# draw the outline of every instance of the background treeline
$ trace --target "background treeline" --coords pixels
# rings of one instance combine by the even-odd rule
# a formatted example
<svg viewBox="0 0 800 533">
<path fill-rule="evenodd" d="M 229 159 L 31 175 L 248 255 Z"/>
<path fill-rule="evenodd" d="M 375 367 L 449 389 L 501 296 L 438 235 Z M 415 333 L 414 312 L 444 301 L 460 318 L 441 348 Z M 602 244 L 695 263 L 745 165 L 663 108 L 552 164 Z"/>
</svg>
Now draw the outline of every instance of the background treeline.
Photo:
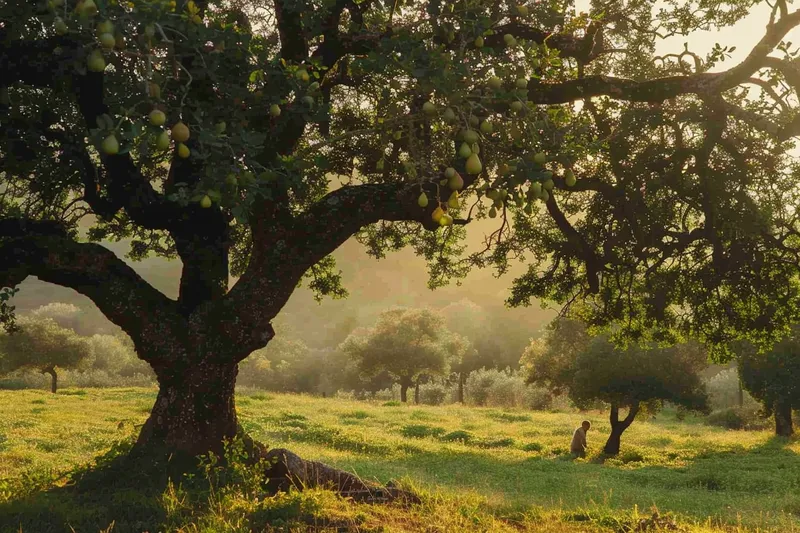
<svg viewBox="0 0 800 533">
<path fill-rule="evenodd" d="M 566 392 L 555 392 L 543 384 L 531 384 L 527 370 L 521 367 L 520 360 L 535 347 L 543 332 L 521 321 L 511 321 L 466 299 L 435 309 L 393 308 L 368 317 L 369 323 L 347 314 L 306 335 L 292 316 L 284 315 L 276 327 L 280 333 L 266 348 L 256 351 L 240 365 L 239 386 L 275 391 L 400 402 L 404 378 L 407 384 L 408 401 L 434 405 L 463 401 L 467 405 L 544 410 L 576 407 Z M 54 365 L 60 387 L 153 386 L 154 376 L 148 365 L 137 358 L 131 340 L 120 330 L 103 319 L 96 309 L 84 309 L 69 303 L 49 303 L 22 314 L 20 324 L 27 333 L 15 339 L 0 335 L 0 388 L 50 388 L 54 379 L 45 370 Z M 708 420 L 734 429 L 763 427 L 767 422 L 760 416 L 763 406 L 741 387 L 736 365 L 708 366 L 700 372 L 713 411 Z M 408 363 L 408 352 L 415 349 L 417 368 L 393 368 L 389 362 Z M 602 408 L 605 402 L 596 400 L 591 406 Z"/>
</svg>

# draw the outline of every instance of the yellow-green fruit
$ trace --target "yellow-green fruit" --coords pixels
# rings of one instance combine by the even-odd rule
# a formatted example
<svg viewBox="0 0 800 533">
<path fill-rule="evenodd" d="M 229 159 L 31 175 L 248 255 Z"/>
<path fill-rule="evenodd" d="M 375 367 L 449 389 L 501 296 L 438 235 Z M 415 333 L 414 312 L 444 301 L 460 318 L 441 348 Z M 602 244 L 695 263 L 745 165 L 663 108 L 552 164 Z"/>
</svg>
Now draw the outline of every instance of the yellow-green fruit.
<svg viewBox="0 0 800 533">
<path fill-rule="evenodd" d="M 312 107 L 314 105 L 315 101 L 313 97 L 308 95 L 305 95 L 302 100 L 304 104 L 308 107 Z"/>
<path fill-rule="evenodd" d="M 455 113 L 452 108 L 448 107 L 449 108 L 446 108 L 442 115 L 442 118 L 447 122 L 453 122 L 457 119 Z"/>
<path fill-rule="evenodd" d="M 112 33 L 113 35 L 114 30 L 114 26 L 112 22 L 108 20 L 105 20 L 97 24 L 96 30 L 96 34 L 99 38 L 99 36 L 105 33 Z"/>
<path fill-rule="evenodd" d="M 565 180 L 565 184 L 569 187 L 571 187 L 575 185 L 577 180 L 574 173 L 571 169 L 567 169 L 565 172 L 564 178 Z"/>
<path fill-rule="evenodd" d="M 118 154 L 120 146 L 118 141 L 113 133 L 107 137 L 103 140 L 101 144 L 101 148 L 104 153 L 108 155 L 113 155 Z"/>
<path fill-rule="evenodd" d="M 54 26 L 55 32 L 59 35 L 64 35 L 68 32 L 68 28 L 66 24 L 63 19 L 57 17 L 54 22 Z"/>
<path fill-rule="evenodd" d="M 303 82 L 307 82 L 311 79 L 308 73 L 305 69 L 300 69 L 295 74 L 297 78 L 298 79 Z"/>
<path fill-rule="evenodd" d="M 510 170 L 510 168 L 508 164 L 507 163 L 503 163 L 499 166 L 498 170 L 498 174 L 502 176 L 503 175 L 507 174 Z"/>
<path fill-rule="evenodd" d="M 447 167 L 444 172 L 444 176 L 449 179 L 454 177 L 456 175 L 457 171 L 452 167 Z"/>
<path fill-rule="evenodd" d="M 465 165 L 465 169 L 468 174 L 477 175 L 482 171 L 482 164 L 477 154 L 472 153 L 467 160 Z"/>
<path fill-rule="evenodd" d="M 459 206 L 459 202 L 458 191 L 454 190 L 450 196 L 448 200 L 448 205 L 450 208 L 457 209 Z"/>
<path fill-rule="evenodd" d="M 474 46 L 478 48 L 482 48 L 484 45 L 484 40 L 482 36 L 478 36 L 474 41 Z"/>
<path fill-rule="evenodd" d="M 95 72 L 102 72 L 105 70 L 106 64 L 101 52 L 98 50 L 93 50 L 89 55 L 87 59 L 87 66 L 90 71 Z"/>
<path fill-rule="evenodd" d="M 431 216 L 433 221 L 435 222 L 439 222 L 443 215 L 445 214 L 441 206 L 437 206 L 435 210 L 433 211 Z"/>
<path fill-rule="evenodd" d="M 517 12 L 519 16 L 524 17 L 528 15 L 529 11 L 527 6 L 525 5 L 521 5 L 517 7 Z"/>
<path fill-rule="evenodd" d="M 205 208 L 210 208 L 212 204 L 211 198 L 207 195 L 204 195 L 200 201 L 200 207 Z"/>
<path fill-rule="evenodd" d="M 158 149 L 163 151 L 168 149 L 170 145 L 170 139 L 168 131 L 162 131 L 159 135 L 156 140 L 156 145 Z"/>
<path fill-rule="evenodd" d="M 422 192 L 418 198 L 418 205 L 423 208 L 427 207 L 428 203 L 429 203 L 427 195 L 423 192 Z"/>
<path fill-rule="evenodd" d="M 218 135 L 222 135 L 226 131 L 227 125 L 225 121 L 221 121 L 215 125 L 215 130 Z"/>
<path fill-rule="evenodd" d="M 548 192 L 549 191 L 543 190 L 540 196 L 541 200 L 546 203 L 549 200 L 550 196 Z"/>
<path fill-rule="evenodd" d="M 190 149 L 186 145 L 182 143 L 178 143 L 177 148 L 177 153 L 180 158 L 188 158 L 190 154 Z"/>
<path fill-rule="evenodd" d="M 98 40 L 102 47 L 108 49 L 113 49 L 116 43 L 116 40 L 113 34 L 109 33 L 105 33 L 98 36 Z"/>
<path fill-rule="evenodd" d="M 464 181 L 460 174 L 456 172 L 453 176 L 449 178 L 447 184 L 449 188 L 455 191 L 463 189 L 464 185 Z"/>
<path fill-rule="evenodd" d="M 376 164 L 376 170 L 380 172 L 381 172 L 385 169 L 384 168 L 385 163 L 383 158 L 382 158 L 378 160 Z"/>
<path fill-rule="evenodd" d="M 515 83 L 517 88 L 520 89 L 526 89 L 528 86 L 528 82 L 526 79 L 522 78 L 518 78 Z"/>
<path fill-rule="evenodd" d="M 236 186 L 238 182 L 235 174 L 233 173 L 229 173 L 226 177 L 226 183 L 230 186 Z"/>
<path fill-rule="evenodd" d="M 173 126 L 171 131 L 173 140 L 179 143 L 185 142 L 189 139 L 190 135 L 190 130 L 181 120 Z"/>
<path fill-rule="evenodd" d="M 469 124 L 472 126 L 477 127 L 480 123 L 480 119 L 477 117 L 473 115 L 471 115 L 468 120 Z"/>
<path fill-rule="evenodd" d="M 470 144 L 474 144 L 478 141 L 479 137 L 478 133 L 473 130 L 469 129 L 465 131 L 464 132 L 464 136 L 463 134 L 464 141 Z"/>
<path fill-rule="evenodd" d="M 448 182 L 449 181 L 445 178 L 440 180 L 439 183 L 442 186 L 446 186 Z"/>
<path fill-rule="evenodd" d="M 495 200 L 500 197 L 499 196 L 499 191 L 496 189 L 488 189 L 486 193 L 487 198 L 492 199 L 490 200 Z"/>
<path fill-rule="evenodd" d="M 278 117 L 281 113 L 281 109 L 279 105 L 277 104 L 272 104 L 269 111 L 271 116 L 274 117 Z"/>
<path fill-rule="evenodd" d="M 402 131 L 396 131 L 393 133 L 393 137 L 396 141 L 397 140 L 401 139 L 402 135 Z"/>
<path fill-rule="evenodd" d="M 466 159 L 472 155 L 472 151 L 469 145 L 465 142 L 463 142 L 460 147 L 459 150 L 459 156 Z"/>
<path fill-rule="evenodd" d="M 80 4 L 80 14 L 87 16 L 93 16 L 97 14 L 98 10 L 96 5 L 93 0 L 84 0 L 82 4 Z"/>
<path fill-rule="evenodd" d="M 494 76 L 490 78 L 489 77 L 488 83 L 489 87 L 493 90 L 497 91 L 501 89 L 502 87 L 502 80 L 498 77 Z"/>
<path fill-rule="evenodd" d="M 539 152 L 535 154 L 533 159 L 536 164 L 542 165 L 546 163 L 546 154 L 543 152 Z"/>
<path fill-rule="evenodd" d="M 539 182 L 532 182 L 530 188 L 531 190 L 536 197 L 537 197 L 541 196 L 542 190 L 542 184 Z"/>
<path fill-rule="evenodd" d="M 493 205 L 496 208 L 502 208 L 503 204 L 503 200 L 502 198 L 498 198 L 494 200 Z"/>
<path fill-rule="evenodd" d="M 510 104 L 510 108 L 512 112 L 518 113 L 522 111 L 523 107 L 523 105 L 521 101 L 515 101 Z"/>
<path fill-rule="evenodd" d="M 491 134 L 493 131 L 493 125 L 490 121 L 486 120 L 487 121 L 483 121 L 480 125 L 480 131 L 484 134 Z"/>
<path fill-rule="evenodd" d="M 528 203 L 524 208 L 524 212 L 528 215 L 531 215 L 532 213 L 532 204 Z"/>
<path fill-rule="evenodd" d="M 496 218 L 497 214 L 497 210 L 494 206 L 489 209 L 488 214 L 490 218 Z"/>
<path fill-rule="evenodd" d="M 542 183 L 542 187 L 547 191 L 552 191 L 554 187 L 554 181 L 551 179 L 547 179 Z"/>
<path fill-rule="evenodd" d="M 436 114 L 436 107 L 432 102 L 428 101 L 427 101 L 423 104 L 422 109 L 422 110 L 425 114 L 429 115 L 433 115 Z"/>
<path fill-rule="evenodd" d="M 479 154 L 480 152 L 480 148 L 478 143 L 473 143 L 471 147 L 472 153 L 475 154 Z"/>
<path fill-rule="evenodd" d="M 453 221 L 453 217 L 447 214 L 443 214 L 439 221 L 440 226 L 447 226 L 452 225 Z"/>
<path fill-rule="evenodd" d="M 150 97 L 154 99 L 160 99 L 161 95 L 161 90 L 159 85 L 155 83 L 149 81 L 148 86 L 148 92 Z"/>
<path fill-rule="evenodd" d="M 516 40 L 513 35 L 509 34 L 505 34 L 503 38 L 506 45 L 508 46 L 512 46 L 516 44 Z"/>
<path fill-rule="evenodd" d="M 166 121 L 166 117 L 165 113 L 157 109 L 155 109 L 150 112 L 149 117 L 149 121 L 151 125 L 158 126 L 162 126 Z"/>
</svg>

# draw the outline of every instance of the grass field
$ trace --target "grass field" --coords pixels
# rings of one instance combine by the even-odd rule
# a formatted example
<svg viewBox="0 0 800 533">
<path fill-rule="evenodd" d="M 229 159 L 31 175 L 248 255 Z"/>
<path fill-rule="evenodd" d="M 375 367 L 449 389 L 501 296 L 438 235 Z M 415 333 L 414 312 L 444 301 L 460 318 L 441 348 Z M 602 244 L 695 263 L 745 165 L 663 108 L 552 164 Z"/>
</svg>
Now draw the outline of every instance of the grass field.
<svg viewBox="0 0 800 533">
<path fill-rule="evenodd" d="M 258 500 L 243 493 L 205 493 L 203 503 L 170 486 L 157 497 L 138 494 L 129 487 L 105 490 L 103 496 L 76 494 L 60 474 L 89 463 L 121 439 L 129 438 L 145 419 L 156 393 L 146 389 L 65 390 L 54 396 L 43 391 L 0 391 L 0 525 L 0 531 L 94 531 L 265 531 L 296 520 L 310 531 L 631 531 L 656 508 L 662 515 L 669 514 L 684 531 L 800 531 L 800 442 L 777 439 L 767 432 L 740 432 L 708 427 L 693 419 L 679 421 L 669 412 L 651 421 L 636 421 L 624 436 L 621 456 L 602 462 L 597 454 L 610 427 L 604 413 L 555 413 L 510 411 L 453 406 L 433 407 L 360 402 L 273 394 L 239 394 L 238 406 L 244 427 L 254 436 L 271 446 L 287 447 L 305 457 L 320 460 L 382 482 L 397 478 L 423 495 L 424 504 L 417 506 L 351 504 L 319 490 Z M 573 462 L 566 454 L 572 431 L 584 417 L 594 422 L 588 441 L 595 455 Z M 300 524 L 285 530 L 303 530 Z"/>
</svg>

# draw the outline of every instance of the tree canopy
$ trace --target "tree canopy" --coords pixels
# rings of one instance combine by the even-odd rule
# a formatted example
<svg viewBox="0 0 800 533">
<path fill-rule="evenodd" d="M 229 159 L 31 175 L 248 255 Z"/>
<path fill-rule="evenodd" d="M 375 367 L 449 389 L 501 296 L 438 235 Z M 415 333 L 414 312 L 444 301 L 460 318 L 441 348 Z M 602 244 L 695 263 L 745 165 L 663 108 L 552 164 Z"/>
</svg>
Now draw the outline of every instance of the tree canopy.
<svg viewBox="0 0 800 533">
<path fill-rule="evenodd" d="M 21 369 L 34 369 L 51 376 L 51 392 L 57 392 L 57 367 L 67 369 L 75 368 L 92 356 L 92 345 L 85 339 L 77 335 L 73 330 L 60 327 L 54 320 L 46 318 L 20 317 L 18 321 L 19 331 L 12 334 L 0 334 L 0 372 L 7 373 Z"/>
<path fill-rule="evenodd" d="M 374 328 L 357 330 L 342 343 L 340 349 L 358 362 L 360 370 L 367 376 L 375 376 L 386 371 L 401 388 L 401 400 L 405 403 L 407 390 L 410 386 L 415 385 L 421 376 L 444 375 L 449 367 L 447 348 L 454 348 L 461 356 L 466 349 L 463 342 L 456 341 L 451 333 L 446 330 L 442 316 L 428 309 L 414 309 L 394 308 L 381 313 Z"/>
<path fill-rule="evenodd" d="M 523 355 L 522 362 L 528 375 L 528 382 L 548 387 L 555 393 L 566 392 L 578 408 L 589 408 L 601 401 L 611 406 L 612 433 L 605 448 L 605 453 L 618 453 L 620 436 L 644 406 L 651 412 L 668 402 L 686 409 L 704 411 L 708 410 L 708 397 L 699 373 L 707 366 L 707 353 L 698 343 L 686 343 L 668 347 L 649 346 L 631 343 L 625 348 L 618 347 L 605 335 L 590 338 L 585 332 L 585 327 L 577 321 L 563 320 L 555 322 L 544 337 L 533 342 Z M 619 408 L 629 408 L 628 416 L 620 422 L 618 415 Z"/>
<path fill-rule="evenodd" d="M 776 434 L 789 437 L 793 432 L 792 410 L 800 408 L 800 386 L 797 382 L 797 377 L 800 373 L 800 326 L 794 326 L 789 334 L 765 353 L 761 353 L 750 344 L 740 343 L 737 348 L 740 378 L 745 389 L 762 404 L 765 416 L 774 415 Z"/>
<path fill-rule="evenodd" d="M 655 51 L 663 39 L 736 24 L 758 4 L 740 0 L 658 6 L 647 0 L 593 2 L 581 13 L 573 3 L 468 1 L 234 0 L 52 0 L 0 4 L 0 287 L 15 287 L 29 275 L 78 290 L 132 337 L 138 355 L 155 369 L 163 388 L 140 442 L 162 440 L 195 452 L 236 432 L 232 392 L 236 364 L 275 336 L 270 323 L 302 280 L 321 295 L 346 295 L 330 253 L 353 235 L 376 257 L 408 245 L 428 261 L 432 287 L 480 266 L 507 272 L 510 261 L 524 260 L 530 270 L 515 282 L 509 303 L 520 306 L 539 299 L 575 305 L 572 313 L 595 327 L 616 323 L 629 338 L 660 329 L 662 339 L 678 329 L 717 345 L 745 331 L 762 341 L 797 318 L 797 166 L 789 154 L 798 134 L 796 53 L 783 38 L 800 24 L 800 13 L 778 0 L 757 43 L 737 63 L 728 62 L 734 46 L 721 45 L 706 53 L 685 49 L 663 55 Z M 183 262 L 178 300 L 168 299 L 98 241 L 129 238 L 134 260 L 154 254 Z M 495 221 L 482 249 L 465 250 L 463 238 L 472 221 Z M 0 319 L 12 323 L 7 291 L 0 294 Z M 86 243 L 76 228 L 83 218 L 93 224 Z M 217 412 L 217 424 L 202 421 Z"/>
</svg>

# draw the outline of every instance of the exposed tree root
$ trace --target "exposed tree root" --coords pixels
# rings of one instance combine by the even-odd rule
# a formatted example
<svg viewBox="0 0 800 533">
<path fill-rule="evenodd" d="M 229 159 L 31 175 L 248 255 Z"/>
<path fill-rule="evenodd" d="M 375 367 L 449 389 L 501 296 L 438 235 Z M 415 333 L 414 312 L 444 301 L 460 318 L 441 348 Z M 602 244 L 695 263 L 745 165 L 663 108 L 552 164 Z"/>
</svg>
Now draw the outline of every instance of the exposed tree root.
<svg viewBox="0 0 800 533">
<path fill-rule="evenodd" d="M 386 503 L 396 501 L 412 504 L 422 503 L 417 495 L 398 487 L 391 481 L 385 486 L 365 481 L 354 474 L 335 468 L 320 462 L 307 460 L 288 450 L 280 448 L 270 449 L 249 437 L 245 437 L 247 446 L 252 450 L 252 456 L 255 460 L 264 459 L 271 465 L 267 471 L 268 489 L 274 491 L 284 491 L 292 487 L 299 489 L 318 487 L 331 489 L 341 496 L 355 501 L 369 503 Z"/>
</svg>

